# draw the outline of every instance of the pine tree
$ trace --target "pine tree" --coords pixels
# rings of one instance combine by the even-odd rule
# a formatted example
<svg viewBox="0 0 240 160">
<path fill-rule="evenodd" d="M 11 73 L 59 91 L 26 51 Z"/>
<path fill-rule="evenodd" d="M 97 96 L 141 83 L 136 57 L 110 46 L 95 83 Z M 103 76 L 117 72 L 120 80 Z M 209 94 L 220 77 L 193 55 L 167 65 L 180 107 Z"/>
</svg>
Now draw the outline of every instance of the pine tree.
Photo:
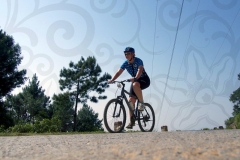
<svg viewBox="0 0 240 160">
<path fill-rule="evenodd" d="M 75 101 L 74 116 L 74 124 L 73 128 L 74 132 L 76 129 L 76 125 L 77 107 L 78 103 L 80 103 L 84 104 L 89 100 L 96 103 L 101 99 L 106 99 L 106 96 L 101 96 L 102 93 L 105 92 L 105 88 L 109 87 L 107 80 L 111 78 L 111 77 L 108 73 L 104 73 L 104 75 L 100 77 L 100 73 L 102 72 L 100 67 L 96 62 L 95 56 L 94 58 L 90 56 L 85 60 L 83 57 L 75 64 L 72 62 L 69 63 L 69 67 L 68 69 L 64 68 L 60 71 L 60 78 L 59 82 L 61 91 L 62 90 L 68 90 L 72 96 L 74 96 Z M 97 96 L 90 96 L 89 93 L 93 91 L 97 93 Z"/>
<path fill-rule="evenodd" d="M 14 122 L 11 116 L 11 114 L 10 116 L 8 110 L 5 106 L 4 103 L 0 101 L 0 127 L 6 129 L 9 127 L 14 125 Z"/>
<path fill-rule="evenodd" d="M 50 97 L 46 96 L 44 93 L 45 91 L 40 85 L 37 77 L 36 74 L 34 74 L 31 81 L 29 81 L 29 83 L 25 88 L 24 86 L 22 94 L 23 98 L 23 103 L 25 106 L 28 116 L 28 120 L 29 122 L 34 123 L 35 120 L 41 120 L 44 118 L 50 118 L 48 114 L 48 110 L 50 105 Z"/>
<path fill-rule="evenodd" d="M 14 124 L 17 124 L 24 121 L 26 118 L 27 120 L 27 115 L 26 108 L 24 108 L 23 99 L 23 97 L 22 93 L 20 93 L 16 95 L 10 95 L 6 96 L 6 100 L 5 100 L 4 104 L 8 109 L 8 111 L 11 117 L 14 121 Z"/>
<path fill-rule="evenodd" d="M 53 105 L 54 111 L 53 116 L 61 121 L 61 130 L 65 132 L 67 131 L 71 131 L 73 127 L 72 126 L 74 111 L 73 109 L 74 101 L 71 97 L 69 93 L 70 92 L 65 92 L 67 93 L 61 93 L 57 95 L 54 95 L 52 99 L 53 101 Z"/>
<path fill-rule="evenodd" d="M 23 84 L 27 78 L 25 77 L 26 73 L 26 70 L 18 70 L 18 66 L 19 66 L 23 58 L 21 56 L 21 49 L 19 45 L 15 43 L 13 38 L 1 30 L 0 31 L 0 126 L 2 125 L 6 128 L 12 125 L 13 125 L 13 121 L 11 117 L 8 113 L 8 108 L 4 105 L 3 98 L 10 94 L 12 90 L 19 86 Z"/>
<path fill-rule="evenodd" d="M 228 118 L 230 119 L 225 120 L 226 129 L 227 128 L 235 128 L 239 129 L 240 127 L 240 86 L 238 89 L 233 92 L 230 96 L 230 99 L 229 100 L 234 104 L 233 109 L 233 114 L 232 112 L 233 117 Z M 238 74 L 238 80 L 240 80 L 240 74 Z"/>
<path fill-rule="evenodd" d="M 234 106 L 233 112 L 233 116 L 234 116 L 240 113 L 240 87 L 232 93 L 230 97 L 230 101 L 233 102 Z M 240 80 L 240 74 L 238 74 L 238 80 Z"/>
<path fill-rule="evenodd" d="M 77 126 L 76 124 L 77 131 L 81 132 L 92 131 L 99 131 L 103 130 L 102 125 L 102 120 L 99 120 L 98 117 L 98 113 L 95 113 L 91 107 L 85 104 L 84 104 L 82 108 L 78 111 L 77 120 Z"/>
<path fill-rule="evenodd" d="M 19 66 L 23 58 L 21 56 L 21 49 L 19 45 L 15 43 L 13 38 L 1 30 L 0 31 L 0 62 L 1 60 L 0 67 L 0 100 L 14 89 L 19 86 L 23 84 L 27 78 L 25 77 L 26 73 L 26 70 L 21 70 L 19 71 L 17 67 Z"/>
</svg>

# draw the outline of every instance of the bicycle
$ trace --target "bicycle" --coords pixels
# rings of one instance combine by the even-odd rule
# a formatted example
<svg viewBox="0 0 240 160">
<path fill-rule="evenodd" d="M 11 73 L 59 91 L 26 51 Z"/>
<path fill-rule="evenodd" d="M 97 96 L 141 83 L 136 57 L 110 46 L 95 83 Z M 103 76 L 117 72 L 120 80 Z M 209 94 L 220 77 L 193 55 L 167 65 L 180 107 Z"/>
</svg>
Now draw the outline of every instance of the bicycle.
<svg viewBox="0 0 240 160">
<path fill-rule="evenodd" d="M 104 117 L 104 123 L 107 130 L 111 133 L 117 133 L 122 132 L 125 126 L 126 122 L 126 111 L 124 106 L 123 101 L 125 101 L 129 109 L 131 109 L 131 107 L 126 96 L 126 94 L 130 95 L 130 93 L 125 90 L 125 82 L 130 82 L 130 80 L 124 80 L 122 81 L 115 81 L 112 83 L 117 83 L 118 88 L 122 88 L 120 96 L 117 96 L 117 98 L 112 99 L 106 104 L 103 117 Z M 135 121 L 139 121 L 138 122 L 139 127 L 142 132 L 150 132 L 153 130 L 155 123 L 155 116 L 154 111 L 152 107 L 149 103 L 144 103 L 145 107 L 144 111 L 140 112 L 136 106 L 134 111 L 132 111 Z M 137 102 L 137 106 L 139 102 L 136 96 Z"/>
</svg>

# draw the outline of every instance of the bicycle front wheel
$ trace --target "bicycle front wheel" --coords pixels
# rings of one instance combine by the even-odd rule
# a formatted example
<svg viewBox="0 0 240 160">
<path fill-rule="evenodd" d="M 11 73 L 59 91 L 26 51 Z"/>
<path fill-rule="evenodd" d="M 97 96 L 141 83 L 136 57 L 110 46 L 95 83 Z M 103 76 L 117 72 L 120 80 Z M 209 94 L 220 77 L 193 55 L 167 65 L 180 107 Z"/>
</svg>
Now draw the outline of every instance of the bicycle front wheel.
<svg viewBox="0 0 240 160">
<path fill-rule="evenodd" d="M 103 114 L 104 119 L 104 123 L 107 130 L 111 133 L 117 133 L 121 132 L 124 128 L 126 121 L 126 111 L 121 101 L 117 99 L 111 99 L 107 104 L 104 110 L 104 116 Z"/>
<path fill-rule="evenodd" d="M 155 123 L 155 114 L 153 109 L 151 105 L 147 103 L 143 103 L 145 104 L 145 108 L 144 111 L 140 112 L 138 110 L 138 121 L 139 127 L 142 132 L 151 132 L 153 130 Z"/>
</svg>

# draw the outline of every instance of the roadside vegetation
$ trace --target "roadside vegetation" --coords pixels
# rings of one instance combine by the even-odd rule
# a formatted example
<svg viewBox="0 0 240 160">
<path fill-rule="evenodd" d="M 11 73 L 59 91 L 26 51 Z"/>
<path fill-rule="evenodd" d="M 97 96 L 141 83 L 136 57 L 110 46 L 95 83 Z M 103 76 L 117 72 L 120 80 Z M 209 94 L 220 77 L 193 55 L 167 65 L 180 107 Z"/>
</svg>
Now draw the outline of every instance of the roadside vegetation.
<svg viewBox="0 0 240 160">
<path fill-rule="evenodd" d="M 103 73 L 100 67 L 97 63 L 95 57 L 91 56 L 87 57 L 88 58 L 81 57 L 79 61 L 75 63 L 71 61 L 68 68 L 63 67 L 59 73 L 60 77 L 59 82 L 61 93 L 55 94 L 51 97 L 45 95 L 45 91 L 41 86 L 36 73 L 31 77 L 26 77 L 27 69 L 20 70 L 19 67 L 23 58 L 21 55 L 21 48 L 18 44 L 17 45 L 12 37 L 2 30 L 0 30 L 0 60 L 1 58 L 0 68 L 0 135 L 9 135 L 42 134 L 46 133 L 57 134 L 62 133 L 67 134 L 72 133 L 104 133 L 102 125 L 102 120 L 98 120 L 98 113 L 95 113 L 91 107 L 87 105 L 88 101 L 96 103 L 100 100 L 106 99 L 108 97 L 104 93 L 109 86 L 107 80 L 112 77 L 107 73 Z M 21 92 L 15 95 L 11 94 L 13 90 L 18 87 L 22 87 Z"/>
<path fill-rule="evenodd" d="M 230 100 L 233 104 L 233 110 L 232 114 L 233 116 L 226 120 L 225 123 L 227 129 L 240 129 L 240 86 L 238 89 L 233 92 L 230 96 Z M 240 74 L 238 74 L 238 80 L 240 80 Z"/>
</svg>

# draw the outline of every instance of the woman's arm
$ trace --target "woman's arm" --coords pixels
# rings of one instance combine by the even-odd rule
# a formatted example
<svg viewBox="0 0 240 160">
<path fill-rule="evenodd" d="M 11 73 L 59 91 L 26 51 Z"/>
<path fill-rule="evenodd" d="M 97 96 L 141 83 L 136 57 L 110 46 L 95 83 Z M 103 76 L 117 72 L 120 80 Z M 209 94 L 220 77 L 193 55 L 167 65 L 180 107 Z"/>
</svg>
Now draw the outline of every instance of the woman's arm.
<svg viewBox="0 0 240 160">
<path fill-rule="evenodd" d="M 120 68 L 112 78 L 112 79 L 107 82 L 111 83 L 115 80 L 121 75 L 124 70 Z"/>
<path fill-rule="evenodd" d="M 142 74 L 143 70 L 143 66 L 139 66 L 137 73 L 135 77 L 135 79 L 141 78 L 140 77 Z"/>
</svg>

